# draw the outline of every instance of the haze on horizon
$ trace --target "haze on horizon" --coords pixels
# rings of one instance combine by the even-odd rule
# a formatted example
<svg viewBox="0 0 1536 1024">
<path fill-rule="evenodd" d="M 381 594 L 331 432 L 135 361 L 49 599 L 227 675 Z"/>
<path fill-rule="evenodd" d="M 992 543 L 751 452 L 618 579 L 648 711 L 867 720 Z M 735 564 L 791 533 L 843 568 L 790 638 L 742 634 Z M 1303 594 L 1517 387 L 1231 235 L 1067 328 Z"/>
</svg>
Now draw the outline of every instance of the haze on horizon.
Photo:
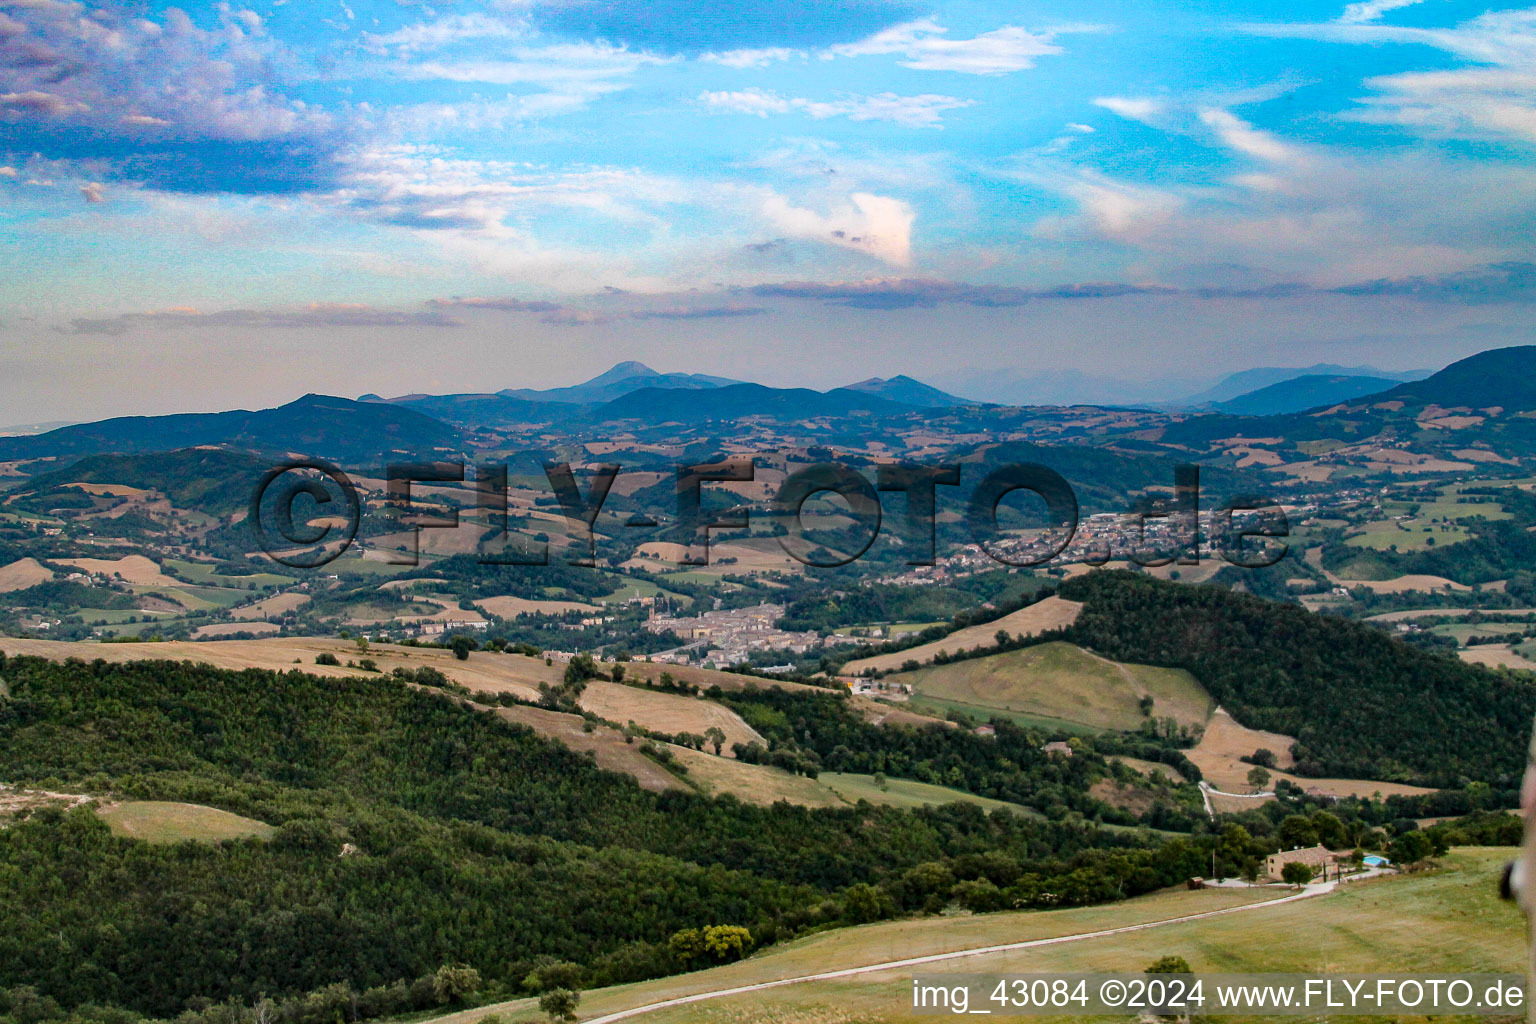
<svg viewBox="0 0 1536 1024">
<path fill-rule="evenodd" d="M 1135 400 L 1176 397 L 1234 369 L 1324 363 L 1409 370 L 1532 339 L 1536 9 L 1420 0 L 1308 3 L 1017 4 L 1013 2 L 500 0 L 435 7 L 379 2 L 133 5 L 34 0 L 0 4 L 0 196 L 6 240 L 0 288 L 0 423 L 269 406 L 314 390 L 343 396 L 572 385 L 622 360 L 785 386 L 829 387 L 901 373 L 978 400 Z"/>
</svg>

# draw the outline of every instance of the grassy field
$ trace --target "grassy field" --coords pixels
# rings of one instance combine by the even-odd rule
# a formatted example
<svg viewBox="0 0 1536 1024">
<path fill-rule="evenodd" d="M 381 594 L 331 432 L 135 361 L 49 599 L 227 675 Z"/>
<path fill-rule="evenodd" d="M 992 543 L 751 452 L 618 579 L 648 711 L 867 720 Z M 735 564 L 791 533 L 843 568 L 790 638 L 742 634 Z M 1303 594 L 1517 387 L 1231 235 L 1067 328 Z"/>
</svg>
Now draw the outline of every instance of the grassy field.
<svg viewBox="0 0 1536 1024">
<path fill-rule="evenodd" d="M 1352 883 L 1337 892 L 1291 903 L 1123 934 L 958 959 L 928 968 L 937 972 L 1140 971 L 1161 955 L 1182 955 L 1197 972 L 1372 972 L 1477 971 L 1525 973 L 1525 923 L 1516 907 L 1497 899 L 1497 872 L 1514 851 L 1481 849 L 1453 851 L 1438 871 Z M 1240 906 L 1284 895 L 1270 888 L 1165 892 L 1123 903 L 1084 909 L 930 918 L 835 930 L 776 947 L 740 963 L 683 976 L 585 993 L 580 1010 L 582 1019 L 679 996 L 946 951 L 1088 932 Z M 649 1024 L 890 1024 L 910 1020 L 910 968 L 826 981 L 809 982 L 654 1011 L 634 1018 Z M 471 1024 L 493 1010 L 510 1024 L 541 1019 L 528 999 L 439 1018 L 434 1024 Z"/>
<path fill-rule="evenodd" d="M 765 765 L 748 764 L 683 747 L 670 746 L 673 756 L 687 768 L 686 783 L 704 794 L 714 796 L 730 794 L 747 803 L 768 806 L 780 801 L 807 807 L 845 807 L 844 801 L 829 788 L 814 780 Z"/>
<path fill-rule="evenodd" d="M 1037 812 L 1019 805 L 974 795 L 946 787 L 902 779 L 888 779 L 884 790 L 877 786 L 872 775 L 829 772 L 821 772 L 817 781 L 851 804 L 862 799 L 874 804 L 906 808 L 934 806 L 957 802 L 973 803 L 989 811 L 1005 808 L 1019 814 L 1035 816 Z"/>
<path fill-rule="evenodd" d="M 1182 724 L 1204 725 L 1214 707 L 1209 696 L 1193 677 L 1183 670 L 1115 663 L 1061 641 L 897 674 L 888 678 L 913 686 L 919 704 L 930 702 L 963 710 L 982 718 L 998 713 L 1031 724 L 1081 726 L 1094 730 L 1135 730 L 1146 719 L 1138 704 L 1145 695 L 1153 698 L 1152 716 L 1172 717 Z"/>
<path fill-rule="evenodd" d="M 276 831 L 269 825 L 225 811 L 201 805 L 153 801 L 130 801 L 111 806 L 99 814 L 115 835 L 160 844 L 188 841 L 209 842 L 248 838 L 268 838 Z"/>
<path fill-rule="evenodd" d="M 1383 550 L 1394 547 L 1400 551 L 1421 551 L 1433 546 L 1446 546 L 1466 539 L 1471 535 L 1467 529 L 1456 525 L 1432 524 L 1423 518 L 1403 523 L 1392 520 L 1375 521 L 1363 524 L 1360 532 L 1346 538 L 1345 543 L 1350 546 Z"/>
</svg>

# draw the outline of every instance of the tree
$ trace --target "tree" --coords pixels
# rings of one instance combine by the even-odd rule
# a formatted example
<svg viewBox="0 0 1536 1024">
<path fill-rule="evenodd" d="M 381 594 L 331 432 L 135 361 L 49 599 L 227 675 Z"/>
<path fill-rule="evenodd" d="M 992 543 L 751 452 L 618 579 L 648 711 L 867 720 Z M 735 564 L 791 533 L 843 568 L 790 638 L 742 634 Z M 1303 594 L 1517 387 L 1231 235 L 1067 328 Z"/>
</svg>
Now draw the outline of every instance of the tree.
<svg viewBox="0 0 1536 1024">
<path fill-rule="evenodd" d="M 1433 843 L 1429 836 L 1422 831 L 1416 829 L 1397 836 L 1388 847 L 1390 859 L 1401 865 L 1415 864 L 1429 858 L 1433 851 Z"/>
<path fill-rule="evenodd" d="M 616 664 L 611 672 L 612 681 L 618 683 L 624 680 L 626 672 L 625 667 L 621 664 Z"/>
<path fill-rule="evenodd" d="M 539 1008 L 547 1016 L 550 1021 L 555 1023 L 575 1021 L 577 1017 L 575 1012 L 580 1000 L 580 994 L 566 989 L 552 989 L 542 994 L 539 1000 Z"/>
<path fill-rule="evenodd" d="M 1290 849 L 1318 844 L 1318 833 L 1309 819 L 1298 814 L 1294 814 L 1285 818 L 1280 824 L 1278 834 L 1283 849 Z"/>
<path fill-rule="evenodd" d="M 677 960 L 686 965 L 703 955 L 705 951 L 703 934 L 698 928 L 689 928 L 673 933 L 668 942 L 668 949 Z"/>
<path fill-rule="evenodd" d="M 1271 777 L 1270 773 L 1262 766 L 1255 765 L 1247 774 L 1247 783 L 1261 790 L 1270 781 Z"/>
<path fill-rule="evenodd" d="M 880 920 L 894 913 L 894 904 L 890 897 L 881 890 L 866 883 L 857 883 L 847 889 L 843 896 L 843 917 L 851 923 L 862 924 Z"/>
<path fill-rule="evenodd" d="M 460 1002 L 480 989 L 481 979 L 478 970 L 463 964 L 441 966 L 432 978 L 432 985 L 434 994 L 440 1003 Z"/>
<path fill-rule="evenodd" d="M 1247 759 L 1250 763 L 1272 769 L 1278 767 L 1278 758 L 1273 752 L 1266 748 L 1259 748 Z"/>
<path fill-rule="evenodd" d="M 711 726 L 706 731 L 704 735 L 706 740 L 713 746 L 716 756 L 720 756 L 723 745 L 727 737 L 725 733 L 717 726 Z"/>
<path fill-rule="evenodd" d="M 888 781 L 884 772 L 875 772 L 873 778 L 874 785 L 883 792 L 887 790 L 888 786 Z"/>
<path fill-rule="evenodd" d="M 546 957 L 524 979 L 522 983 L 527 990 L 536 993 L 557 989 L 566 989 L 575 990 L 581 987 L 581 965 L 567 961 L 557 961 Z"/>
<path fill-rule="evenodd" d="M 1147 974 L 1186 974 L 1193 973 L 1191 967 L 1184 958 L 1176 955 L 1164 955 L 1143 970 Z"/>
<path fill-rule="evenodd" d="M 1312 814 L 1310 819 L 1318 838 L 1320 844 L 1331 849 L 1337 849 L 1349 845 L 1348 831 L 1341 820 L 1330 812 L 1321 810 Z"/>
<path fill-rule="evenodd" d="M 719 961 L 737 960 L 747 955 L 753 945 L 753 939 L 749 930 L 744 927 L 729 925 L 708 926 L 703 932 L 704 950 Z"/>
<path fill-rule="evenodd" d="M 575 655 L 567 665 L 564 675 L 564 683 L 569 686 L 580 686 L 589 680 L 598 676 L 599 672 L 595 663 L 590 654 L 584 654 Z"/>
<path fill-rule="evenodd" d="M 449 645 L 456 659 L 463 661 L 468 660 L 469 654 L 478 648 L 478 644 L 473 638 L 460 634 L 452 637 Z"/>
<path fill-rule="evenodd" d="M 1310 882 L 1313 876 L 1313 870 L 1311 866 L 1300 861 L 1289 861 L 1282 868 L 1282 880 L 1287 884 L 1300 886 Z"/>
</svg>

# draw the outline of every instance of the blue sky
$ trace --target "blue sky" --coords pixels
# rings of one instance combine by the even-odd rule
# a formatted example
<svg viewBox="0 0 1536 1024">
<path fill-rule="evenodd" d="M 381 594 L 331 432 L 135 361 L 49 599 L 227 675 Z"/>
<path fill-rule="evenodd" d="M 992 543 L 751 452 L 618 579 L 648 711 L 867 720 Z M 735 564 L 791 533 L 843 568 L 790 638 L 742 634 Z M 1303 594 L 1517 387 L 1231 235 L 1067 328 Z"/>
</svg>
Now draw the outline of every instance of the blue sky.
<svg viewBox="0 0 1536 1024">
<path fill-rule="evenodd" d="M 1249 366 L 1368 362 L 1395 369 L 1437 365 L 1484 347 L 1529 342 L 1536 187 L 1536 9 L 1436 0 L 1365 0 L 1359 3 L 912 3 L 883 0 L 500 0 L 488 3 L 328 0 L 206 5 L 0 0 L 0 399 L 4 422 L 278 402 L 305 390 L 394 392 L 566 384 L 622 359 L 814 387 L 905 371 L 985 398 L 1040 397 L 1040 380 L 1074 381 L 1083 398 L 1126 396 Z"/>
</svg>

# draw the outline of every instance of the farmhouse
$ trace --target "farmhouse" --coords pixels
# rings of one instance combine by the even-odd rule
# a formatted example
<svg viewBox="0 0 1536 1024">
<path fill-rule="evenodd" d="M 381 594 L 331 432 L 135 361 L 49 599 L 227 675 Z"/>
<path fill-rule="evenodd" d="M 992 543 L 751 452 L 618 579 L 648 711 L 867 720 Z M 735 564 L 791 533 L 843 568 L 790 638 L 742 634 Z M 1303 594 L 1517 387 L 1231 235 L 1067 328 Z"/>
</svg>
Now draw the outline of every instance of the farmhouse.
<svg viewBox="0 0 1536 1024">
<path fill-rule="evenodd" d="M 1324 846 L 1316 845 L 1311 847 L 1300 848 L 1269 855 L 1266 859 L 1265 868 L 1265 875 L 1272 879 L 1279 879 L 1286 864 L 1294 862 L 1304 863 L 1315 870 L 1334 861 L 1334 855 Z"/>
</svg>

